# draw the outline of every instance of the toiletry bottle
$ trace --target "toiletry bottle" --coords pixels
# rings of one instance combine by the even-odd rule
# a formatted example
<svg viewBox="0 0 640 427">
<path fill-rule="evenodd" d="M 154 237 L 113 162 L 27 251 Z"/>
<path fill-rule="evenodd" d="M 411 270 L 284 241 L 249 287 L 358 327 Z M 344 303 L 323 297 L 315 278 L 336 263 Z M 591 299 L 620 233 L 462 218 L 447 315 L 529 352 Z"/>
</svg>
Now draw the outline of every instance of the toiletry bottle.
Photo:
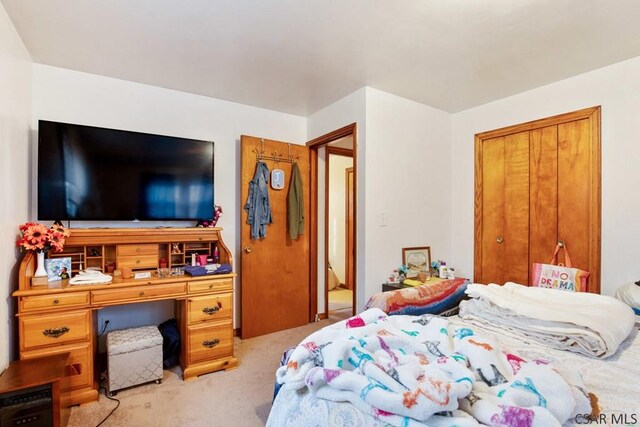
<svg viewBox="0 0 640 427">
<path fill-rule="evenodd" d="M 192 266 L 196 266 L 196 255 L 197 254 L 193 253 L 191 255 L 191 264 Z"/>
<path fill-rule="evenodd" d="M 450 267 L 448 269 L 448 279 L 455 279 L 455 272 L 454 268 Z"/>
<path fill-rule="evenodd" d="M 447 274 L 447 269 L 446 262 L 442 261 L 439 268 L 439 278 L 443 279 L 447 279 L 448 275 Z"/>
<path fill-rule="evenodd" d="M 217 245 L 214 249 L 213 254 L 213 263 L 219 264 L 219 251 Z"/>
</svg>

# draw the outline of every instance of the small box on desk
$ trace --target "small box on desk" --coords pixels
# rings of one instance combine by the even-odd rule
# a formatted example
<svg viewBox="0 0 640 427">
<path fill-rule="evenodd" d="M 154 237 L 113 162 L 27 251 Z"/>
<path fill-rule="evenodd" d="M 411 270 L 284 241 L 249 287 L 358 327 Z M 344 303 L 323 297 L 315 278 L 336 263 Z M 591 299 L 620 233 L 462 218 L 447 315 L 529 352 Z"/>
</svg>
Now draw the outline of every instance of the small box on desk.
<svg viewBox="0 0 640 427">
<path fill-rule="evenodd" d="M 35 276 L 31 278 L 31 285 L 34 286 L 44 285 L 48 285 L 49 281 L 47 276 L 39 276 L 37 277 Z"/>
</svg>

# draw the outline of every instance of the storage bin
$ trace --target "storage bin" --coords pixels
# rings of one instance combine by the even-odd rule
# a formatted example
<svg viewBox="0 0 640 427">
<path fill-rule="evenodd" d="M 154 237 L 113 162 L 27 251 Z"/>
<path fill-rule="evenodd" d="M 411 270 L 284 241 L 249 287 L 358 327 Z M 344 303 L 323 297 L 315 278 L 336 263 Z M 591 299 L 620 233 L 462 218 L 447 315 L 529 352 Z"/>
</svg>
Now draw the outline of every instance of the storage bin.
<svg viewBox="0 0 640 427">
<path fill-rule="evenodd" d="M 114 395 L 117 390 L 153 381 L 161 383 L 163 375 L 163 354 L 162 350 L 163 338 L 157 326 L 153 325 L 114 331 L 107 333 L 108 371 L 108 390 L 110 395 Z"/>
</svg>

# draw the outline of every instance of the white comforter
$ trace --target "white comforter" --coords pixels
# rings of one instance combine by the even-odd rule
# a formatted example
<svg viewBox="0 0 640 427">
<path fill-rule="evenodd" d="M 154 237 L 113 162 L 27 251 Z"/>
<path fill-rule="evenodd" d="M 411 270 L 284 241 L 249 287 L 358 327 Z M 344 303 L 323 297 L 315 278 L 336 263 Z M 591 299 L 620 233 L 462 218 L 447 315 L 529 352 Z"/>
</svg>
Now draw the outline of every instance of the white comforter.
<svg viewBox="0 0 640 427">
<path fill-rule="evenodd" d="M 522 286 L 508 281 L 504 286 L 493 284 L 486 285 L 470 284 L 465 292 L 473 299 L 460 303 L 460 317 L 494 331 L 506 332 L 556 348 L 581 353 L 589 356 L 606 358 L 614 354 L 621 342 L 625 340 L 632 330 L 635 318 L 633 311 L 629 306 L 611 297 L 596 294 L 568 292 L 560 290 Z"/>
</svg>

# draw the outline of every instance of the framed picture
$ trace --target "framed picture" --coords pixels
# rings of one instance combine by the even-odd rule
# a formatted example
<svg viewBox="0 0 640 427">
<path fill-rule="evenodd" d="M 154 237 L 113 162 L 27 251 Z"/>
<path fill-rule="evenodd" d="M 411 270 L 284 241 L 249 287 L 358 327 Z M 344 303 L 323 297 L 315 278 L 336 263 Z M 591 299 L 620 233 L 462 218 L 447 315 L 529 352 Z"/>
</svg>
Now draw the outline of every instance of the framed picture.
<svg viewBox="0 0 640 427">
<path fill-rule="evenodd" d="M 54 258 L 50 258 L 45 260 L 45 268 L 47 272 L 48 280 L 49 282 L 62 280 L 63 279 L 67 279 L 71 277 L 71 257 L 58 257 Z"/>
<path fill-rule="evenodd" d="M 403 259 L 402 263 L 408 267 L 407 278 L 415 278 L 421 271 L 426 273 L 430 270 L 431 260 L 430 247 L 411 247 L 402 249 Z"/>
</svg>

